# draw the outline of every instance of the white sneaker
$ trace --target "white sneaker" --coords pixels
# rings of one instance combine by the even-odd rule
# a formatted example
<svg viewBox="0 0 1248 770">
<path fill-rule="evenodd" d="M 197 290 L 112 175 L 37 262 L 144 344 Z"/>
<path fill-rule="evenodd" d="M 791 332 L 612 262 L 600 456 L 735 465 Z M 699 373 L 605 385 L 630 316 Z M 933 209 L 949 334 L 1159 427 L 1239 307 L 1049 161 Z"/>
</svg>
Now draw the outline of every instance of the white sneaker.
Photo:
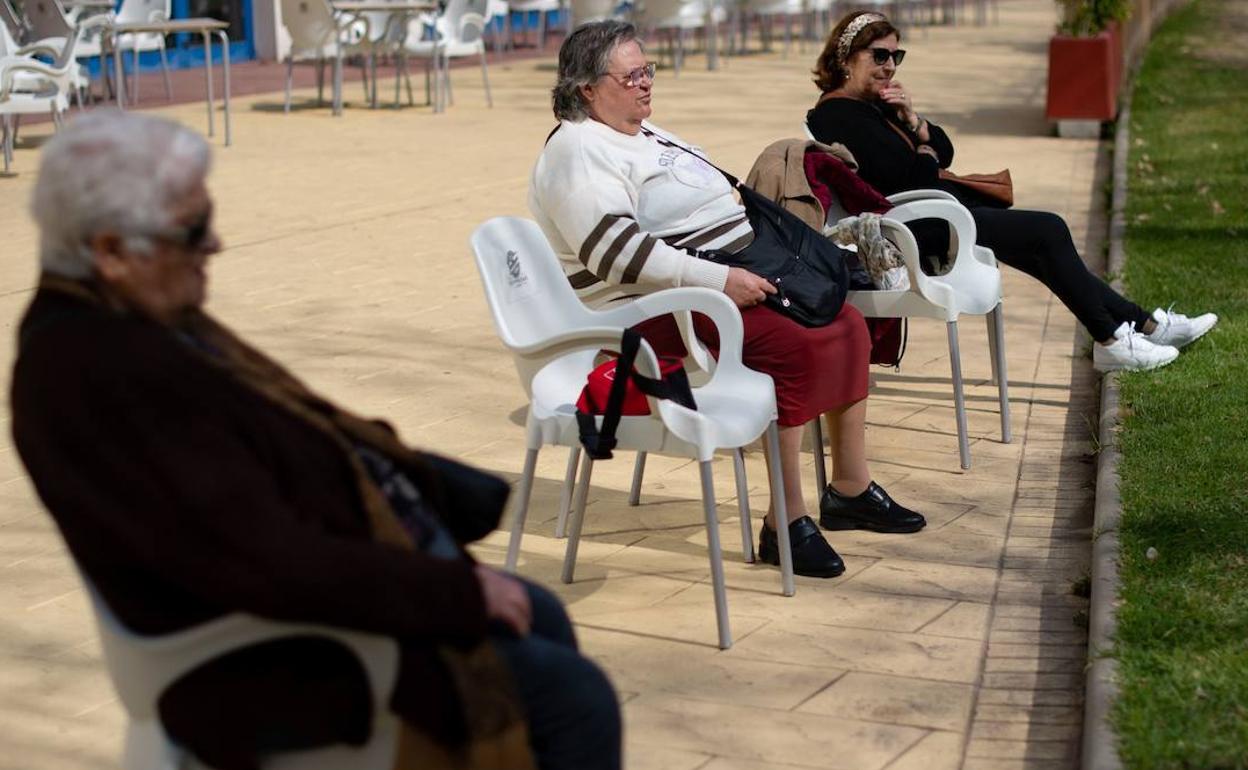
<svg viewBox="0 0 1248 770">
<path fill-rule="evenodd" d="M 1148 340 L 1154 344 L 1167 345 L 1177 348 L 1182 348 L 1202 336 L 1215 326 L 1219 317 L 1213 313 L 1208 313 L 1192 318 L 1171 311 L 1158 308 L 1152 312 L 1152 317 L 1156 324 L 1156 329 L 1150 334 L 1146 335 Z"/>
<path fill-rule="evenodd" d="M 1093 366 L 1097 371 L 1104 372 L 1123 370 L 1133 371 L 1154 369 L 1170 363 L 1178 357 L 1179 353 L 1177 348 L 1152 342 L 1148 336 L 1134 329 L 1129 322 L 1123 322 L 1115 332 L 1115 341 L 1108 345 L 1097 343 L 1093 345 Z"/>
</svg>

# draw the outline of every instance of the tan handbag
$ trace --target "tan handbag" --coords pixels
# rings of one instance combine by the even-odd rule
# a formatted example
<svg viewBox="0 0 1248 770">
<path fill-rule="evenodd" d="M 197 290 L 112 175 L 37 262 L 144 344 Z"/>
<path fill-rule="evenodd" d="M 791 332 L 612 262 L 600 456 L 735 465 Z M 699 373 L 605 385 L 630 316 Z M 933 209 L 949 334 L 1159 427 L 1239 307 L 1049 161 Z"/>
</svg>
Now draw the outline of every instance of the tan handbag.
<svg viewBox="0 0 1248 770">
<path fill-rule="evenodd" d="M 971 174 L 959 175 L 944 169 L 940 169 L 938 178 L 964 186 L 997 203 L 1006 208 L 1011 207 L 1014 203 L 1013 189 L 1010 171 L 1006 169 L 990 174 Z"/>
</svg>

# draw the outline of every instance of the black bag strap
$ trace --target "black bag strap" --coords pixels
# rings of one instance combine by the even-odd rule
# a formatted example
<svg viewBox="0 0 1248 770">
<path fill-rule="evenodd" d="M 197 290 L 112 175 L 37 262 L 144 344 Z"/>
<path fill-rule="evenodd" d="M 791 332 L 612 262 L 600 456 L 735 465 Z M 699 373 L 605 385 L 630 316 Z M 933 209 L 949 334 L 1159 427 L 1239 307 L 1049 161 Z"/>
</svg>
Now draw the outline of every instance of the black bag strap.
<svg viewBox="0 0 1248 770">
<path fill-rule="evenodd" d="M 622 337 L 620 354 L 616 361 L 616 372 L 608 397 L 606 408 L 601 410 L 603 418 L 602 426 L 598 427 L 594 413 L 600 410 L 587 388 L 585 394 L 592 413 L 577 411 L 577 418 L 580 442 L 590 457 L 595 460 L 604 460 L 613 458 L 612 450 L 617 446 L 616 433 L 621 417 L 628 381 L 632 380 L 642 392 L 655 398 L 671 400 L 687 408 L 697 410 L 686 372 L 681 368 L 666 377 L 654 378 L 645 377 L 637 373 L 634 366 L 642 338 L 638 332 L 630 328 L 625 330 Z"/>
</svg>

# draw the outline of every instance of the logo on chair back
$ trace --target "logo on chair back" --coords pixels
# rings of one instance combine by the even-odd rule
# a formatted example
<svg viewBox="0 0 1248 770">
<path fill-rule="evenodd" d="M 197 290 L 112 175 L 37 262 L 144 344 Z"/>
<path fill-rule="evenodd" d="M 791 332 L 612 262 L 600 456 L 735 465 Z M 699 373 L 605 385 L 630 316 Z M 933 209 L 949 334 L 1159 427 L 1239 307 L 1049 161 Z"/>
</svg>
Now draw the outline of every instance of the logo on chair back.
<svg viewBox="0 0 1248 770">
<path fill-rule="evenodd" d="M 509 301 L 514 302 L 532 296 L 534 292 L 534 287 L 528 275 L 525 274 L 520 256 L 515 250 L 508 250 L 505 259 L 507 270 L 508 297 Z"/>
</svg>

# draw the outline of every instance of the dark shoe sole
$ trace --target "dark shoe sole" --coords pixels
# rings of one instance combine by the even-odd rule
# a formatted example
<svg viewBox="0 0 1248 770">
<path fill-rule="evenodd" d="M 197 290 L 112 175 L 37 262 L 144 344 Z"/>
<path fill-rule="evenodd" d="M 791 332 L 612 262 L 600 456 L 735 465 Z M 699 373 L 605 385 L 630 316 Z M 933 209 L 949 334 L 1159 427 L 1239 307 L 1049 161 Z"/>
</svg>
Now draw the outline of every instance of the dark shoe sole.
<svg viewBox="0 0 1248 770">
<path fill-rule="evenodd" d="M 818 571 L 801 571 L 795 563 L 794 568 L 794 574 L 800 576 L 827 579 L 840 576 L 845 572 L 845 568 L 843 564 L 839 569 Z M 758 555 L 758 560 L 767 564 L 778 567 L 780 563 L 778 552 L 776 553 L 765 552 L 760 548 Z"/>
<path fill-rule="evenodd" d="M 918 532 L 926 526 L 926 522 L 908 525 L 889 525 L 854 519 L 825 516 L 821 516 L 819 521 L 821 528 L 830 531 L 863 530 L 888 534 L 906 534 Z"/>
</svg>

